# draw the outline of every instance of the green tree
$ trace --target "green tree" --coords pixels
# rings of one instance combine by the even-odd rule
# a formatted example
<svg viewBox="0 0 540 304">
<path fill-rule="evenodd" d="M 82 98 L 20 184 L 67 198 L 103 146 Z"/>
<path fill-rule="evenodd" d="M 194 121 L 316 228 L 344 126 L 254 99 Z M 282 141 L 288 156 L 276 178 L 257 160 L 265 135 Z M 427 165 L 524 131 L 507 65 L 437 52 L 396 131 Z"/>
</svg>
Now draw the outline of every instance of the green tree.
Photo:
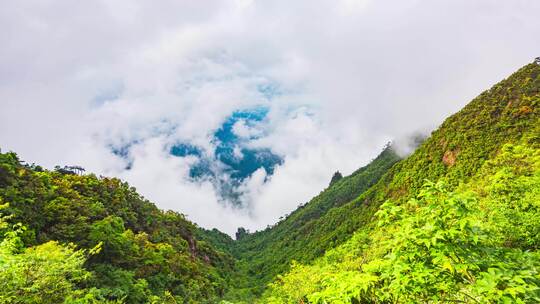
<svg viewBox="0 0 540 304">
<path fill-rule="evenodd" d="M 0 243 L 0 282 L 2 282 L 0 290 L 0 303 L 52 303 L 60 303 L 80 301 L 77 303 L 98 303 L 103 302 L 94 296 L 96 290 L 89 291 L 78 288 L 78 284 L 83 283 L 92 275 L 82 267 L 86 259 L 86 252 L 82 250 L 77 250 L 74 244 L 62 245 L 55 241 L 51 241 L 34 247 L 25 248 L 20 236 L 26 228 L 20 224 L 16 224 L 5 232 Z M 10 216 L 0 215 L 0 227 L 5 229 L 9 227 L 6 220 Z M 5 209 L 8 204 L 2 204 L 0 210 Z M 82 302 L 85 298 L 87 302 Z M 97 246 L 94 251 L 98 250 Z"/>
<path fill-rule="evenodd" d="M 331 185 L 340 180 L 344 177 L 343 176 L 339 171 L 336 171 L 332 177 L 329 185 Z"/>
</svg>

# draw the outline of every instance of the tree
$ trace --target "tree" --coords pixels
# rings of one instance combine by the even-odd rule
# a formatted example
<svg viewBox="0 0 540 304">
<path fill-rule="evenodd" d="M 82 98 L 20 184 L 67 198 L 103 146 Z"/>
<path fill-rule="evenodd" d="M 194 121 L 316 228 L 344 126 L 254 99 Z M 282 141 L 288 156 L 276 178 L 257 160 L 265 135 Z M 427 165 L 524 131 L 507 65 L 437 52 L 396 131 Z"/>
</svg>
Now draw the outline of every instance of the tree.
<svg viewBox="0 0 540 304">
<path fill-rule="evenodd" d="M 235 235 L 236 236 L 236 240 L 239 240 L 249 234 L 249 230 L 244 229 L 246 228 L 240 227 L 239 227 Z"/>
<path fill-rule="evenodd" d="M 51 241 L 34 247 L 25 248 L 20 236 L 26 228 L 20 224 L 14 225 L 10 228 L 7 222 L 8 216 L 0 215 L 0 228 L 7 229 L 1 238 L 0 249 L 0 281 L 3 285 L 0 289 L 0 303 L 15 303 L 39 303 L 50 304 L 63 303 L 69 298 L 74 301 L 78 298 L 85 297 L 89 300 L 91 296 L 86 295 L 88 291 L 77 289 L 76 285 L 88 279 L 91 274 L 83 268 L 86 258 L 86 252 L 82 250 L 77 250 L 73 244 L 62 245 L 55 241 Z M 1 204 L 0 210 L 7 208 L 8 204 Z M 93 303 L 99 302 L 95 297 Z M 92 252 L 99 250 L 95 248 Z"/>
<path fill-rule="evenodd" d="M 330 180 L 330 185 L 334 184 L 335 183 L 343 178 L 342 174 L 338 171 L 336 171 L 332 177 L 331 182 Z"/>
</svg>

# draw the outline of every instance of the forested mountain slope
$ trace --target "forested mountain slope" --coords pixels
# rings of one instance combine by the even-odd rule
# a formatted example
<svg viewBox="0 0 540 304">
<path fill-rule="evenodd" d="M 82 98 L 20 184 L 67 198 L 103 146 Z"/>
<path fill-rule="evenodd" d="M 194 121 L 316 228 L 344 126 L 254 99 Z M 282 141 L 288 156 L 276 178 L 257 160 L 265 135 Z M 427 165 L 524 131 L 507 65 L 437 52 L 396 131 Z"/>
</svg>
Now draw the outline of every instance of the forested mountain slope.
<svg viewBox="0 0 540 304">
<path fill-rule="evenodd" d="M 449 118 L 409 157 L 393 166 L 378 183 L 352 202 L 326 213 L 335 225 L 335 230 L 328 230 L 326 237 L 342 239 L 350 227 L 362 222 L 353 238 L 325 255 L 310 266 L 295 265 L 290 273 L 277 279 L 263 302 L 317 303 L 458 302 L 482 303 L 486 302 L 533 303 L 540 301 L 540 262 L 538 253 L 540 225 L 540 141 L 540 65 L 529 64 L 476 98 L 462 110 Z M 434 185 L 428 181 L 441 181 Z"/>
<path fill-rule="evenodd" d="M 298 207 L 295 211 L 276 224 L 262 231 L 244 235 L 233 244 L 232 251 L 237 259 L 239 260 L 234 291 L 245 297 L 260 294 L 265 285 L 271 281 L 274 276 L 288 269 L 289 265 L 292 260 L 308 261 L 322 255 L 324 247 L 320 247 L 321 242 L 325 242 L 328 246 L 332 246 L 332 242 L 325 239 L 319 239 L 321 232 L 335 225 L 332 221 L 328 221 L 325 215 L 328 211 L 351 201 L 371 186 L 393 165 L 400 159 L 389 144 L 371 163 L 359 169 L 350 175 L 335 181 L 326 189 L 307 203 Z"/>
<path fill-rule="evenodd" d="M 452 190 L 445 179 L 436 183 L 426 182 L 416 197 L 404 203 L 391 200 L 383 204 L 375 215 L 372 225 L 361 228 L 345 244 L 326 252 L 325 256 L 310 264 L 294 264 L 291 271 L 279 277 L 270 286 L 259 303 L 540 303 L 540 222 L 540 144 L 529 137 L 516 144 L 506 144 L 495 158 L 486 162 L 472 179 Z"/>
<path fill-rule="evenodd" d="M 481 94 L 460 111 L 450 117 L 408 158 L 391 166 L 382 166 L 378 174 L 385 174 L 380 178 L 375 173 L 372 177 L 377 183 L 369 188 L 356 185 L 343 183 L 344 188 L 339 190 L 353 194 L 337 204 L 322 205 L 331 207 L 318 214 L 313 221 L 304 222 L 304 212 L 299 209 L 273 228 L 247 236 L 235 243 L 237 255 L 247 272 L 247 277 L 250 283 L 260 284 L 259 288 L 276 274 L 286 269 L 283 265 L 294 259 L 301 263 L 307 263 L 317 256 L 349 239 L 354 232 L 363 227 L 369 226 L 375 221 L 374 216 L 382 203 L 389 199 L 401 204 L 417 195 L 426 180 L 436 181 L 443 178 L 447 181 L 447 188 L 454 189 L 459 183 L 465 183 L 476 174 L 486 161 L 494 158 L 505 144 L 519 142 L 526 136 L 538 135 L 539 118 L 538 107 L 540 87 L 540 65 L 533 63 L 524 67 L 512 75 Z M 304 207 L 308 210 L 317 210 L 319 205 L 316 198 Z M 330 186 L 323 194 L 336 195 Z M 260 290 L 256 286 L 250 285 L 256 295 Z M 393 164 L 397 159 L 393 158 L 386 164 Z"/>
<path fill-rule="evenodd" d="M 3 239 L 0 261 L 0 303 L 34 303 L 30 300 L 32 295 L 40 300 L 35 303 L 62 303 L 64 298 L 71 297 L 74 302 L 85 298 L 91 303 L 108 300 L 121 301 L 128 303 L 166 302 L 175 303 L 215 303 L 224 293 L 234 262 L 231 256 L 213 248 L 210 244 L 197 238 L 199 228 L 178 213 L 162 211 L 139 195 L 136 190 L 118 179 L 74 174 L 68 170 L 47 171 L 37 166 L 22 165 L 14 153 L 0 154 L 0 204 L 6 204 L 0 212 L 6 216 L 1 233 L 10 236 Z M 65 259 L 73 259 L 70 269 L 63 265 Z M 31 253 L 31 259 L 24 257 Z M 23 226 L 12 226 L 19 223 Z"/>
</svg>

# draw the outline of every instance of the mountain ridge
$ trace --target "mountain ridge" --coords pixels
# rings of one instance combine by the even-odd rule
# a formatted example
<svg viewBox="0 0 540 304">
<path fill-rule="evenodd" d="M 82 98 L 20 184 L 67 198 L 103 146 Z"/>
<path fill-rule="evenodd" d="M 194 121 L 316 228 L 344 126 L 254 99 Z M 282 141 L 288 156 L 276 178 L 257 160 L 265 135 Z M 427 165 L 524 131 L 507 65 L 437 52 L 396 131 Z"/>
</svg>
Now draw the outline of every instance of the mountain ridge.
<svg viewBox="0 0 540 304">
<path fill-rule="evenodd" d="M 527 132 L 534 134 L 540 124 L 537 106 L 540 92 L 540 65 L 531 62 L 474 99 L 461 110 L 448 118 L 406 159 L 395 164 L 379 179 L 377 183 L 346 204 L 329 210 L 320 221 L 328 224 L 311 233 L 310 247 L 306 248 L 306 252 L 317 252 L 320 257 L 326 250 L 345 241 L 360 227 L 371 224 L 372 217 L 385 200 L 392 199 L 403 202 L 415 196 L 421 188 L 426 179 L 437 180 L 443 177 L 449 180 L 451 187 L 472 177 L 487 159 L 493 158 L 504 144 L 517 141 Z M 303 262 L 310 262 L 310 258 Z"/>
</svg>

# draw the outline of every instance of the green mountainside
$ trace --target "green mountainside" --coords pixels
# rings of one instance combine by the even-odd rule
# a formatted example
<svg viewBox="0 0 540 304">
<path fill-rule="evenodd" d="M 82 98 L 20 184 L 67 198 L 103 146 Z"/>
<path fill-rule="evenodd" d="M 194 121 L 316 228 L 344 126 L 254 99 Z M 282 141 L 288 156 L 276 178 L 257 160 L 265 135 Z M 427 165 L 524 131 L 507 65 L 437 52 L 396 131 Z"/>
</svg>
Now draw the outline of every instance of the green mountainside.
<svg viewBox="0 0 540 304">
<path fill-rule="evenodd" d="M 369 164 L 346 177 L 333 179 L 328 188 L 271 227 L 252 234 L 240 228 L 236 241 L 217 230 L 203 230 L 175 212 L 163 212 L 136 193 L 135 189 L 117 179 L 44 170 L 38 166 L 22 165 L 14 153 L 0 154 L 0 283 L 0 303 L 218 303 L 222 300 L 240 303 L 540 303 L 540 65 L 533 62 L 481 94 L 460 111 L 450 117 L 408 157 L 401 161 L 390 144 Z"/>
<path fill-rule="evenodd" d="M 392 167 L 377 184 L 350 203 L 331 211 L 342 215 L 335 230 L 361 218 L 367 218 L 366 223 L 345 244 L 326 252 L 325 256 L 314 263 L 305 265 L 295 264 L 291 272 L 276 279 L 264 302 L 354 303 L 419 302 L 473 302 L 536 303 L 540 301 L 540 263 L 538 250 L 540 230 L 540 131 L 540 65 L 529 64 L 476 98 L 463 109 L 446 120 L 411 156 Z"/>
<path fill-rule="evenodd" d="M 328 232 L 337 226 L 332 214 L 327 212 L 351 201 L 377 182 L 386 171 L 400 159 L 390 146 L 387 146 L 370 164 L 357 170 L 349 176 L 336 181 L 309 202 L 300 206 L 288 216 L 273 226 L 261 231 L 246 235 L 235 242 L 230 250 L 239 261 L 234 292 L 241 293 L 242 297 L 259 295 L 267 284 L 278 274 L 287 270 L 292 260 L 309 261 L 323 254 L 325 249 L 332 248 L 338 239 L 331 236 Z M 359 226 L 355 221 L 345 232 L 348 236 Z M 342 235 L 343 240 L 346 235 Z"/>
<path fill-rule="evenodd" d="M 118 179 L 74 174 L 69 172 L 47 171 L 37 166 L 22 165 L 14 153 L 0 154 L 0 202 L 4 216 L 1 234 L 6 235 L 0 249 L 0 283 L 12 282 L 9 289 L 0 289 L 0 303 L 35 303 L 21 300 L 43 290 L 47 295 L 40 294 L 38 303 L 59 303 L 68 295 L 76 295 L 74 301 L 84 299 L 88 302 L 106 300 L 121 300 L 127 303 L 167 302 L 174 303 L 216 303 L 227 288 L 228 277 L 234 264 L 232 257 L 214 248 L 198 236 L 199 228 L 185 219 L 182 214 L 162 211 L 139 195 L 136 190 Z M 46 265 L 46 261 L 57 257 L 52 255 L 65 255 L 78 258 L 72 269 L 66 269 L 61 257 L 52 265 Z M 20 260 L 26 254 L 34 255 L 28 261 Z M 73 273 L 81 273 L 76 280 Z"/>
<path fill-rule="evenodd" d="M 235 243 L 237 248 L 241 248 L 239 258 L 247 263 L 249 281 L 265 284 L 272 275 L 282 272 L 284 263 L 294 260 L 303 263 L 309 263 L 314 258 L 321 255 L 327 250 L 349 239 L 354 232 L 361 228 L 375 223 L 374 215 L 385 201 L 390 199 L 399 204 L 404 203 L 418 194 L 426 180 L 437 181 L 444 178 L 449 189 L 454 189 L 458 184 L 468 182 L 480 169 L 486 161 L 495 158 L 505 145 L 511 143 L 518 144 L 525 138 L 532 138 L 525 145 L 535 147 L 535 141 L 540 135 L 540 120 L 538 105 L 540 98 L 540 65 L 533 63 L 524 67 L 476 98 L 460 111 L 450 117 L 408 158 L 397 163 L 386 171 L 398 158 L 387 148 L 370 166 L 383 169 L 370 176 L 376 184 L 368 189 L 354 184 L 348 184 L 346 188 L 353 187 L 356 191 L 325 212 L 306 230 L 296 233 L 292 230 L 285 230 L 282 226 L 300 227 L 303 217 L 294 214 L 303 214 L 300 208 L 284 221 L 266 232 L 256 233 Z M 317 208 L 319 204 L 316 198 L 312 201 L 303 208 L 312 210 Z M 377 165 L 381 158 L 389 161 L 382 166 Z M 280 234 L 280 228 L 286 231 Z M 253 290 L 257 295 L 259 290 Z"/>
</svg>

